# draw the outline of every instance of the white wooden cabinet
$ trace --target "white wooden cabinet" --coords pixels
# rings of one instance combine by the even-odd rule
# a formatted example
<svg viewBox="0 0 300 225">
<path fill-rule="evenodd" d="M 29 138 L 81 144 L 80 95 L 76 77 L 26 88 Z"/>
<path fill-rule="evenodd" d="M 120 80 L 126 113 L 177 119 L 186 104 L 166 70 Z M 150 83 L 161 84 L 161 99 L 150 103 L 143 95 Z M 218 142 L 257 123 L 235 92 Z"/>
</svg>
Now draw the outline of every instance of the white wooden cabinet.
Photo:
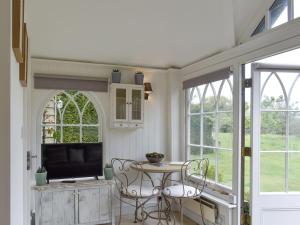
<svg viewBox="0 0 300 225">
<path fill-rule="evenodd" d="M 40 187 L 34 187 L 35 193 L 35 217 L 36 225 L 89 225 L 110 223 L 114 224 L 114 211 L 112 205 L 113 189 L 113 185 L 106 181 L 97 181 L 89 183 L 85 182 L 80 182 L 77 184 L 65 185 L 67 184 L 52 184 Z"/>
<path fill-rule="evenodd" d="M 143 85 L 119 84 L 113 83 L 110 87 L 111 111 L 111 128 L 117 128 L 119 127 L 124 128 L 136 128 L 143 127 L 144 119 L 144 89 Z"/>
</svg>

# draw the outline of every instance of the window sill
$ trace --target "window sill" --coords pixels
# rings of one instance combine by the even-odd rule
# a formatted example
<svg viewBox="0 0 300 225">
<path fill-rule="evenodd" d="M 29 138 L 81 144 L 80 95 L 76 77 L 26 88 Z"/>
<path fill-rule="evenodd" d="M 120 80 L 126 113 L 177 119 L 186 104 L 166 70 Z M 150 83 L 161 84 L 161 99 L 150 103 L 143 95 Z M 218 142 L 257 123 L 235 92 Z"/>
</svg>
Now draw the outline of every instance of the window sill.
<svg viewBox="0 0 300 225">
<path fill-rule="evenodd" d="M 212 182 L 206 181 L 207 185 L 204 189 L 203 192 L 203 196 L 204 196 L 225 206 L 233 208 L 236 207 L 237 201 L 237 197 L 232 194 L 230 189 L 220 185 L 211 183 Z M 201 180 L 200 179 L 196 177 L 192 177 L 192 178 L 194 181 L 195 182 L 201 182 Z"/>
<path fill-rule="evenodd" d="M 230 203 L 227 201 L 215 196 L 205 192 L 205 190 L 202 194 L 202 196 L 218 204 L 219 205 L 223 206 L 230 209 L 236 208 L 237 206 L 236 204 Z"/>
</svg>

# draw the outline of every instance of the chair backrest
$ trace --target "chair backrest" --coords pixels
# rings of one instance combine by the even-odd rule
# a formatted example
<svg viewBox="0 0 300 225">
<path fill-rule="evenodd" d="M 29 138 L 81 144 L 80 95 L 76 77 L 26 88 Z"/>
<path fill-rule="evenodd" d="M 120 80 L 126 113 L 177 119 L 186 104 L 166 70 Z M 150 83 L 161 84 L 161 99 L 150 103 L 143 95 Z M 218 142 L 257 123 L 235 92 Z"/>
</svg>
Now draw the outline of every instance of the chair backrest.
<svg viewBox="0 0 300 225">
<path fill-rule="evenodd" d="M 134 160 L 127 159 L 113 158 L 111 161 L 112 166 L 113 170 L 113 176 L 116 183 L 117 188 L 120 194 L 125 194 L 130 192 L 130 195 L 138 197 L 140 195 L 142 186 L 145 179 L 144 180 L 144 175 L 142 171 L 142 164 Z M 135 185 L 135 187 L 141 189 L 139 190 L 137 189 L 133 190 L 129 189 L 130 184 L 131 185 Z"/>
<path fill-rule="evenodd" d="M 184 163 L 181 168 L 180 180 L 180 184 L 181 182 L 183 190 L 187 186 L 186 185 L 190 186 L 195 187 L 197 191 L 182 190 L 184 191 L 182 192 L 187 194 L 185 197 L 196 198 L 201 196 L 203 190 L 206 185 L 206 179 L 209 165 L 209 161 L 206 157 L 202 159 L 197 159 L 189 160 Z"/>
</svg>

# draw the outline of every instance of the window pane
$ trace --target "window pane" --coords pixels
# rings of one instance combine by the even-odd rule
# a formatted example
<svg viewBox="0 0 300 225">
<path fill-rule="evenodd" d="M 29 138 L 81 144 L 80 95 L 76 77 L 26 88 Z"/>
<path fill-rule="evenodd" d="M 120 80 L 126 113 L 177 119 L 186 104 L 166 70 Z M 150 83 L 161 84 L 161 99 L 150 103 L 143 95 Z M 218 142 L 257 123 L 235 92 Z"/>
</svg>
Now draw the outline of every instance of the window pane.
<svg viewBox="0 0 300 225">
<path fill-rule="evenodd" d="M 60 124 L 61 122 L 61 112 L 57 107 L 56 112 L 56 124 Z"/>
<path fill-rule="evenodd" d="M 204 112 L 212 112 L 216 110 L 216 97 L 214 92 L 212 88 L 212 85 L 207 85 L 207 87 L 205 95 L 204 103 L 203 108 L 204 108 Z"/>
<path fill-rule="evenodd" d="M 288 20 L 288 0 L 276 0 L 273 4 L 269 10 L 270 14 L 270 27 L 273 28 L 287 22 Z"/>
<path fill-rule="evenodd" d="M 80 127 L 73 127 L 67 126 L 69 127 L 63 127 L 63 143 L 79 143 L 80 141 Z"/>
<path fill-rule="evenodd" d="M 281 151 L 285 150 L 286 125 L 285 112 L 262 112 L 261 115 L 261 140 L 260 147 L 261 151 Z"/>
<path fill-rule="evenodd" d="M 90 101 L 87 106 L 85 108 L 82 119 L 82 123 L 85 124 L 98 124 L 98 115 L 96 110 L 94 106 Z"/>
<path fill-rule="evenodd" d="M 294 0 L 294 18 L 296 18 L 300 17 L 300 0 Z"/>
<path fill-rule="evenodd" d="M 253 36 L 262 32 L 265 30 L 265 17 L 263 17 L 263 18 L 258 25 L 254 31 L 251 36 Z"/>
<path fill-rule="evenodd" d="M 81 93 L 78 93 L 74 98 L 74 100 L 79 108 L 80 112 L 83 112 L 84 107 L 87 103 L 89 101 L 87 97 Z"/>
<path fill-rule="evenodd" d="M 197 88 L 193 88 L 191 92 L 190 101 L 190 113 L 200 113 L 200 97 L 198 91 L 198 89 Z"/>
<path fill-rule="evenodd" d="M 43 117 L 42 121 L 43 119 L 42 123 L 45 124 L 55 124 L 55 109 L 54 107 L 50 107 L 49 104 L 48 104 L 43 113 Z"/>
<path fill-rule="evenodd" d="M 67 90 L 66 93 L 72 96 L 76 95 L 78 91 L 74 90 Z"/>
<path fill-rule="evenodd" d="M 232 113 L 219 113 L 219 118 L 218 116 L 219 121 L 218 123 L 219 127 L 218 142 L 219 147 L 232 149 L 233 135 L 233 128 Z"/>
<path fill-rule="evenodd" d="M 245 157 L 245 162 L 244 160 L 245 165 L 244 182 L 244 197 L 246 201 L 250 201 L 250 170 L 251 166 L 250 166 L 251 164 L 250 157 Z"/>
<path fill-rule="evenodd" d="M 190 144 L 195 144 L 200 145 L 200 115 L 191 115 L 190 118 Z"/>
<path fill-rule="evenodd" d="M 231 187 L 232 185 L 232 151 L 230 150 L 219 150 L 217 151 L 218 157 L 218 182 L 224 185 Z"/>
<path fill-rule="evenodd" d="M 270 75 L 266 73 L 262 73 L 261 85 L 262 87 L 261 108 L 264 109 L 286 109 L 286 104 L 282 87 L 277 77 L 273 74 L 271 75 L 269 79 L 267 79 Z"/>
<path fill-rule="evenodd" d="M 267 153 L 261 152 L 260 155 L 260 177 L 261 175 L 260 182 L 260 188 L 261 192 L 284 192 L 285 190 L 285 153 Z"/>
<path fill-rule="evenodd" d="M 60 127 L 52 126 L 42 126 L 42 143 L 59 143 L 60 141 Z"/>
<path fill-rule="evenodd" d="M 232 111 L 232 93 L 231 88 L 228 82 L 226 81 L 225 81 L 221 91 L 220 96 L 218 102 L 218 110 L 221 111 Z"/>
<path fill-rule="evenodd" d="M 289 172 L 288 179 L 289 177 L 288 184 L 289 191 L 300 191 L 300 153 L 289 153 Z"/>
<path fill-rule="evenodd" d="M 127 118 L 126 105 L 126 100 L 127 98 L 126 93 L 126 89 L 117 88 L 116 91 L 116 119 L 123 120 Z"/>
<path fill-rule="evenodd" d="M 300 151 L 300 112 L 290 112 L 289 115 L 289 150 L 292 151 Z"/>
<path fill-rule="evenodd" d="M 216 155 L 215 157 L 215 150 L 211 148 L 204 148 L 203 151 L 203 158 L 208 158 L 209 162 L 209 165 L 207 175 L 207 179 L 214 181 L 215 181 L 215 174 L 216 170 L 215 159 Z"/>
<path fill-rule="evenodd" d="M 132 90 L 132 108 L 131 106 L 132 114 L 132 120 L 141 120 L 141 114 L 142 116 L 141 107 L 141 94 L 142 94 L 141 90 Z"/>
<path fill-rule="evenodd" d="M 200 147 L 190 146 L 189 149 L 190 147 L 189 158 L 190 160 L 194 159 L 198 159 L 201 158 L 200 149 Z"/>
<path fill-rule="evenodd" d="M 203 144 L 206 146 L 214 146 L 216 145 L 215 125 L 215 115 L 213 114 L 208 114 L 210 115 L 203 116 Z"/>
<path fill-rule="evenodd" d="M 65 93 L 61 92 L 62 93 L 57 94 L 55 98 L 56 100 L 57 108 L 59 108 L 61 112 L 63 111 L 67 104 L 70 99 L 69 98 Z"/>
<path fill-rule="evenodd" d="M 94 126 L 90 126 L 92 127 L 83 127 L 82 130 L 83 135 L 82 138 L 82 142 L 85 143 L 97 143 L 98 141 L 98 127 Z"/>
<path fill-rule="evenodd" d="M 300 77 L 296 82 L 292 90 L 291 89 L 291 94 L 289 104 L 289 108 L 293 110 L 300 110 L 300 92 L 299 94 L 300 86 Z"/>
<path fill-rule="evenodd" d="M 63 115 L 63 123 L 66 124 L 79 124 L 80 122 L 80 117 L 79 112 L 73 101 L 71 101 L 66 107 L 65 111 Z"/>
</svg>

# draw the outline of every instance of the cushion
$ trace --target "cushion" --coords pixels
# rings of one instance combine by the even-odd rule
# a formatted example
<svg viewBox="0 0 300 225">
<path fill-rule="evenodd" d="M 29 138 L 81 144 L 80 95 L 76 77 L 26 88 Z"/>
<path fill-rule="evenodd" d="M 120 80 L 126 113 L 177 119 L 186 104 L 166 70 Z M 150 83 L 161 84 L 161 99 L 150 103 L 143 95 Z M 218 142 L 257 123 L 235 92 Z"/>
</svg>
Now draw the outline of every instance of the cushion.
<svg viewBox="0 0 300 225">
<path fill-rule="evenodd" d="M 67 154 L 66 147 L 57 147 L 55 148 L 49 148 L 46 153 L 47 161 L 47 163 L 52 164 L 58 164 L 68 162 L 68 158 Z"/>
<path fill-rule="evenodd" d="M 200 190 L 193 187 L 192 186 L 184 185 L 180 184 L 182 185 L 175 185 L 166 187 L 163 191 L 163 194 L 170 197 L 175 197 L 180 198 L 180 197 L 184 198 L 189 197 L 195 197 L 200 195 Z"/>
<path fill-rule="evenodd" d="M 70 162 L 84 162 L 84 149 L 76 149 L 72 148 L 70 149 L 69 150 L 69 158 Z"/>
<path fill-rule="evenodd" d="M 123 187 L 122 192 L 124 194 L 131 197 L 148 197 L 157 195 L 159 192 L 160 191 L 156 188 L 150 187 L 141 186 L 143 187 L 141 189 L 139 185 L 129 185 L 127 188 Z"/>
<path fill-rule="evenodd" d="M 99 149 L 95 149 L 95 148 L 93 149 L 87 149 L 86 154 L 86 161 L 92 162 L 97 161 L 101 161 L 102 157 L 102 153 Z"/>
</svg>

